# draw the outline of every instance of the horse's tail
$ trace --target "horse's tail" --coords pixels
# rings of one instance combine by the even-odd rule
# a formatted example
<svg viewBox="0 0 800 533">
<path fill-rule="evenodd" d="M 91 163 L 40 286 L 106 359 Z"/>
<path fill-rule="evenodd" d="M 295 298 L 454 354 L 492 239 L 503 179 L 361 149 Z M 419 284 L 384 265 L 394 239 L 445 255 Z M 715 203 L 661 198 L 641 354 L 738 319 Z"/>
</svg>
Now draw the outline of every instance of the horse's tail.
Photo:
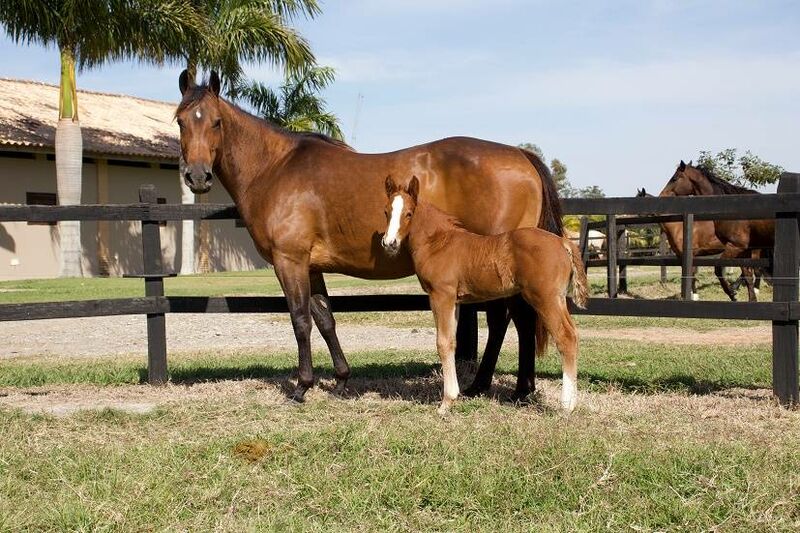
<svg viewBox="0 0 800 533">
<path fill-rule="evenodd" d="M 573 241 L 567 238 L 563 238 L 562 242 L 570 257 L 572 274 L 571 279 L 573 290 L 573 301 L 578 308 L 582 309 L 586 309 L 588 298 L 588 286 L 586 273 L 579 248 Z"/>
<path fill-rule="evenodd" d="M 520 150 L 523 154 L 533 165 L 540 177 L 542 185 L 542 209 L 538 225 L 538 227 L 545 230 L 560 236 L 563 236 L 563 226 L 561 204 L 558 195 L 556 185 L 549 168 L 538 155 L 528 150 L 520 148 Z"/>
<path fill-rule="evenodd" d="M 542 191 L 542 209 L 537 227 L 562 237 L 564 236 L 561 205 L 556 186 L 549 168 L 539 156 L 531 151 L 520 148 L 521 152 L 535 168 L 541 179 Z M 547 350 L 549 335 L 542 320 L 538 318 L 535 323 L 535 351 L 537 357 L 545 355 Z"/>
</svg>

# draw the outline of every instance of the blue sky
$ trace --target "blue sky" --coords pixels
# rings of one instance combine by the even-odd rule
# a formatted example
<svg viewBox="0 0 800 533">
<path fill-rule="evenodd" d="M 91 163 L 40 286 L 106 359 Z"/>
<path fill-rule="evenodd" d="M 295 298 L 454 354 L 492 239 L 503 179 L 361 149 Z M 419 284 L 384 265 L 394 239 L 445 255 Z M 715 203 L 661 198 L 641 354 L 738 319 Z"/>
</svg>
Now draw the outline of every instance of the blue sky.
<svg viewBox="0 0 800 533">
<path fill-rule="evenodd" d="M 751 151 L 792 171 L 800 171 L 800 3 L 793 1 L 682 1 L 648 0 L 611 2 L 511 0 L 355 0 L 327 1 L 319 18 L 295 23 L 311 43 L 320 63 L 337 68 L 337 82 L 324 94 L 330 107 L 340 118 L 349 141 L 352 137 L 358 94 L 364 97 L 353 144 L 362 152 L 389 151 L 451 135 L 467 135 L 508 143 L 533 142 L 541 146 L 547 158 L 558 157 L 567 164 L 573 186 L 600 185 L 609 195 L 630 196 L 642 185 L 655 192 L 663 186 L 679 160 L 696 158 L 700 150 L 734 147 Z M 80 88 L 126 93 L 166 100 L 177 100 L 178 65 L 158 68 L 118 63 L 78 75 Z M 55 50 L 16 46 L 5 38 L 0 41 L 0 76 L 58 82 L 58 59 Z M 278 81 L 278 74 L 267 67 L 254 67 L 248 73 L 265 81 Z"/>
</svg>

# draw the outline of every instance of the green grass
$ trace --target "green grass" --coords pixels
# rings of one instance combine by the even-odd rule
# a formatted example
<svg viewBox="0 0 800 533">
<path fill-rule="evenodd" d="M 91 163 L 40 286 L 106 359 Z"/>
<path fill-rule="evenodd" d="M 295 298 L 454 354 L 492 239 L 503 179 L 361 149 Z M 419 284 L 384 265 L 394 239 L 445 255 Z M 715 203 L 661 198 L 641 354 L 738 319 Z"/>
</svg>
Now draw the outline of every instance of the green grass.
<svg viewBox="0 0 800 533">
<path fill-rule="evenodd" d="M 144 296 L 144 284 L 141 279 L 127 278 L 73 278 L 71 279 L 44 279 L 5 281 L 0 282 L 0 303 L 15 303 L 78 300 L 109 298 L 139 297 Z M 173 296 L 186 296 L 283 295 L 273 270 L 268 269 L 254 271 L 219 273 L 165 278 L 165 294 Z M 410 286 L 409 290 L 420 292 L 415 278 L 411 277 L 394 280 L 371 281 L 335 274 L 325 275 L 326 284 L 330 292 L 353 289 L 363 292 L 372 287 L 381 289 Z"/>
<path fill-rule="evenodd" d="M 282 393 L 298 362 L 294 350 L 277 353 L 248 351 L 170 355 L 171 388 L 153 389 L 141 384 L 145 378 L 145 358 L 108 356 L 82 359 L 14 358 L 0 360 L 0 396 L 57 397 L 60 391 L 85 397 L 145 397 L 165 393 L 156 410 L 139 416 L 110 408 L 55 418 L 0 406 L 0 531 L 150 531 L 154 530 L 287 531 L 675 531 L 796 531 L 800 526 L 800 413 L 776 408 L 763 394 L 771 385 L 771 350 L 768 344 L 735 346 L 683 345 L 596 339 L 582 340 L 579 361 L 580 407 L 567 418 L 555 409 L 561 371 L 555 352 L 536 362 L 541 394 L 530 407 L 506 402 L 513 389 L 516 353 L 502 353 L 494 389 L 501 401 L 485 398 L 460 401 L 445 420 L 434 414 L 441 387 L 432 336 L 430 349 L 415 351 L 375 350 L 347 354 L 353 369 L 349 398 L 341 401 L 315 389 L 304 406 L 288 406 Z M 1 302 L 134 296 L 141 280 L 106 279 L 0 283 Z M 245 274 L 200 276 L 168 280 L 167 294 L 254 294 L 280 293 L 270 271 Z M 576 316 L 582 327 L 601 329 L 668 327 L 700 331 L 760 324 L 755 322 Z M 339 323 L 431 327 L 429 313 L 338 314 Z M 370 290 L 370 284 L 344 277 L 326 277 L 332 290 Z M 314 353 L 316 376 L 328 379 L 333 374 L 327 351 Z M 663 291 L 647 277 L 630 285 L 637 291 Z M 261 453 L 245 457 L 236 451 L 257 443 Z"/>
<path fill-rule="evenodd" d="M 674 391 L 702 393 L 733 387 L 769 387 L 771 383 L 771 353 L 769 345 L 726 346 L 677 345 L 590 339 L 581 342 L 579 373 L 582 387 L 597 391 L 618 390 L 653 393 Z M 75 383 L 91 383 L 101 385 L 137 384 L 146 381 L 145 358 L 110 358 L 73 360 L 22 358 L 3 361 L 0 386 L 21 387 Z M 169 363 L 172 380 L 179 383 L 189 383 L 208 380 L 253 378 L 264 379 L 286 379 L 297 365 L 295 352 L 262 354 L 255 352 L 238 352 L 229 355 L 185 354 L 170 357 Z M 432 341 L 431 349 L 426 351 L 377 350 L 348 354 L 354 377 L 375 378 L 402 378 L 428 374 L 438 361 Z M 542 377 L 560 378 L 560 360 L 552 349 L 548 356 L 537 360 L 537 374 Z M 313 355 L 317 375 L 332 376 L 332 367 L 327 351 L 318 351 Z M 516 353 L 502 352 L 497 368 L 499 373 L 514 374 L 517 366 Z"/>
<path fill-rule="evenodd" d="M 430 405 L 405 402 L 320 400 L 298 407 L 263 402 L 254 391 L 237 400 L 212 398 L 188 405 L 172 405 L 145 416 L 108 410 L 59 419 L 0 410 L 4 437 L 0 443 L 0 530 L 176 530 L 485 531 L 710 530 L 721 524 L 723 530 L 796 530 L 800 517 L 796 419 L 778 418 L 766 432 L 768 446 L 757 433 L 713 430 L 696 436 L 694 412 L 663 409 L 646 418 L 616 410 L 612 416 L 580 410 L 570 417 L 480 399 L 462 403 L 446 421 L 439 418 Z M 239 445 L 259 441 L 264 452 L 251 463 L 233 452 Z"/>
</svg>

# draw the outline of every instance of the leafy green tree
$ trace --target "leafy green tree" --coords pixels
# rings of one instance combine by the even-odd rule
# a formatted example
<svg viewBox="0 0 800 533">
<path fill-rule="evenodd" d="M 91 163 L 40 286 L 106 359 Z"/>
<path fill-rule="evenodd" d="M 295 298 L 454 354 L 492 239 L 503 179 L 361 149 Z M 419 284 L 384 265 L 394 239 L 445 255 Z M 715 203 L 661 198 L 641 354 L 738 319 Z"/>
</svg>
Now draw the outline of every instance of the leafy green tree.
<svg viewBox="0 0 800 533">
<path fill-rule="evenodd" d="M 288 73 L 283 84 L 276 91 L 260 82 L 244 85 L 237 90 L 237 96 L 248 102 L 256 113 L 276 124 L 291 131 L 304 131 L 319 132 L 340 140 L 344 138 L 336 116 L 332 113 L 325 110 L 325 102 L 318 93 L 334 81 L 334 70 L 329 67 L 316 66 L 301 71 Z"/>
<path fill-rule="evenodd" d="M 576 191 L 572 186 L 567 176 L 567 167 L 561 160 L 554 158 L 550 164 L 552 175 L 556 185 L 559 197 L 566 198 L 574 197 Z"/>
<path fill-rule="evenodd" d="M 15 42 L 27 45 L 34 44 L 57 47 L 60 55 L 60 69 L 59 112 L 55 143 L 58 199 L 62 205 L 79 204 L 81 200 L 82 138 L 79 121 L 76 76 L 76 68 L 92 68 L 110 61 L 133 58 L 148 61 L 158 61 L 164 58 L 166 50 L 182 40 L 201 42 L 200 21 L 188 0 L 172 0 L 165 2 L 154 0 L 1 0 L 0 5 L 0 25 Z M 76 221 L 59 222 L 61 258 L 60 276 L 82 276 L 81 258 L 80 223 Z"/>
<path fill-rule="evenodd" d="M 713 154 L 709 151 L 701 151 L 698 160 L 698 166 L 711 172 L 723 179 L 737 185 L 757 188 L 777 182 L 783 170 L 780 166 L 769 163 L 748 151 L 739 156 L 736 148 L 729 148 Z"/>
<path fill-rule="evenodd" d="M 543 152 L 539 146 L 533 143 L 529 143 L 521 143 L 517 145 L 518 148 L 529 151 L 537 155 L 541 159 L 545 162 L 545 158 Z"/>
<path fill-rule="evenodd" d="M 585 187 L 577 190 L 575 197 L 582 198 L 605 198 L 605 194 L 603 190 L 597 185 L 593 185 L 591 186 Z"/>
<path fill-rule="evenodd" d="M 191 4 L 202 23 L 203 40 L 188 40 L 180 43 L 179 47 L 163 52 L 167 59 L 184 59 L 191 78 L 195 76 L 198 68 L 217 70 L 220 75 L 226 92 L 232 94 L 244 81 L 244 65 L 268 63 L 292 71 L 303 70 L 314 64 L 315 59 L 308 43 L 289 25 L 297 16 L 316 17 L 321 11 L 317 0 L 190 0 Z"/>
</svg>

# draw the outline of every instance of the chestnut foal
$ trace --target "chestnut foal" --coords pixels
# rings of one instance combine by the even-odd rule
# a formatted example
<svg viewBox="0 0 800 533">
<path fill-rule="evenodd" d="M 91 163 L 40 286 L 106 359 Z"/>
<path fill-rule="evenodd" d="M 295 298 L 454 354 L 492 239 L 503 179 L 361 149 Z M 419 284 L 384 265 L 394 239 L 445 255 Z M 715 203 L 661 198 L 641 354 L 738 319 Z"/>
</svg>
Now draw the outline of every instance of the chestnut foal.
<svg viewBox="0 0 800 533">
<path fill-rule="evenodd" d="M 424 201 L 418 202 L 419 181 L 414 175 L 407 186 L 398 186 L 390 175 L 385 182 L 388 201 L 385 212 L 389 224 L 381 243 L 388 254 L 397 254 L 406 235 L 415 270 L 422 287 L 429 296 L 437 330 L 437 349 L 441 360 L 444 382 L 440 415 L 447 412 L 459 394 L 455 365 L 456 304 L 481 302 L 520 294 L 540 314 L 536 334 L 536 355 L 542 355 L 546 349 L 548 333 L 554 338 L 562 359 L 563 376 L 561 402 L 563 410 L 571 412 L 577 404 L 577 368 L 578 338 L 575 326 L 568 309 L 566 295 L 571 280 L 574 288 L 574 303 L 585 309 L 588 291 L 585 272 L 578 249 L 570 240 L 536 228 L 522 228 L 492 236 L 483 236 L 468 231 L 453 217 Z"/>
</svg>

